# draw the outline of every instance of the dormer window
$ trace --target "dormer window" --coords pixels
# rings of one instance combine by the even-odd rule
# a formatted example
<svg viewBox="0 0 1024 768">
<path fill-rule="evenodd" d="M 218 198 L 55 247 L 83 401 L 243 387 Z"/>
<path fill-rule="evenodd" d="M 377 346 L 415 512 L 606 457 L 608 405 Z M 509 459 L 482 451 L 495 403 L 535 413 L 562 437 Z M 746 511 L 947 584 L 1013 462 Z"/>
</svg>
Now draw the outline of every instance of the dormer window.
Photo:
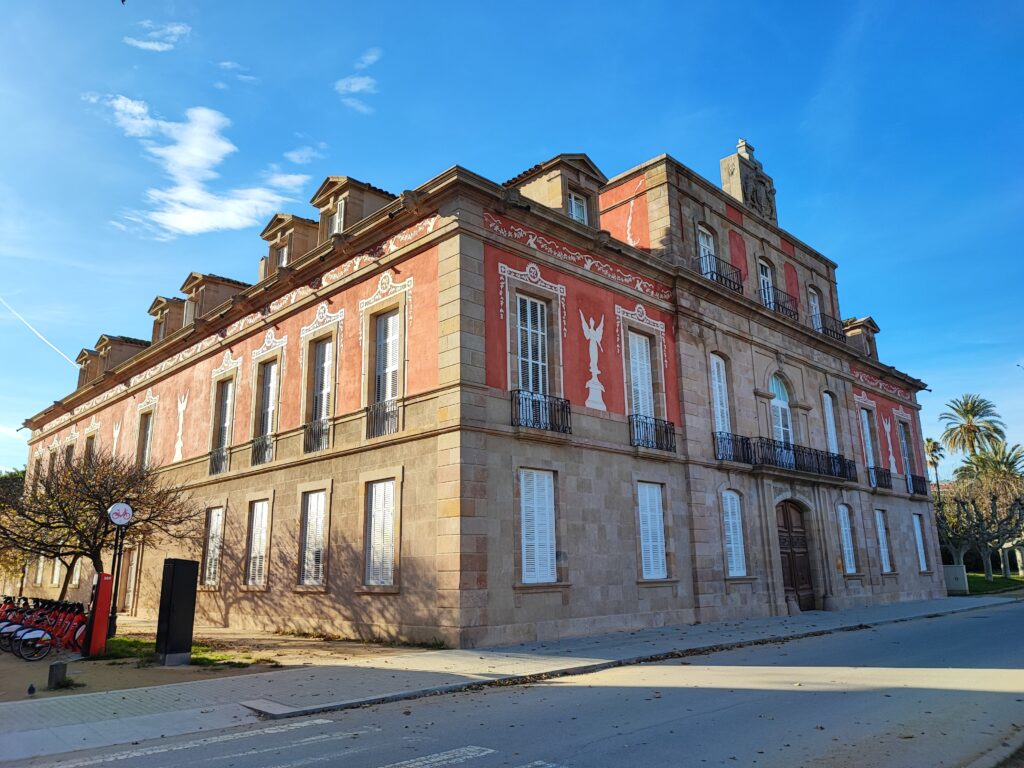
<svg viewBox="0 0 1024 768">
<path fill-rule="evenodd" d="M 571 219 L 583 224 L 588 224 L 587 197 L 575 192 L 569 192 L 568 197 L 568 213 Z"/>
<path fill-rule="evenodd" d="M 160 313 L 155 323 L 155 341 L 162 341 L 166 335 L 166 313 Z"/>
<path fill-rule="evenodd" d="M 276 252 L 277 260 L 277 268 L 287 266 L 290 257 L 289 250 L 287 239 L 284 244 L 279 247 Z"/>
<path fill-rule="evenodd" d="M 327 230 L 328 236 L 341 233 L 344 228 L 344 222 L 345 206 L 346 202 L 345 198 L 339 198 L 336 203 L 334 212 L 328 217 Z"/>
<path fill-rule="evenodd" d="M 183 326 L 186 326 L 190 324 L 195 320 L 196 312 L 196 300 L 191 297 L 185 302 Z"/>
</svg>

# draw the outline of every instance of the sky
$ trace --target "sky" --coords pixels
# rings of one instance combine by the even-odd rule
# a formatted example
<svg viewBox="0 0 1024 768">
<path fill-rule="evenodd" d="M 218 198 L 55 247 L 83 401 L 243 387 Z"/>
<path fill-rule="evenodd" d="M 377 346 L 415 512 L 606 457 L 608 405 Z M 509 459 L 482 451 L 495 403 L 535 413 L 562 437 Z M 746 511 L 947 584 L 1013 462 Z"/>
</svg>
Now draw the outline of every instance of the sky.
<svg viewBox="0 0 1024 768">
<path fill-rule="evenodd" d="M 924 435 L 938 437 L 944 402 L 971 391 L 993 400 L 1007 424 L 1009 442 L 1024 442 L 1024 354 L 1018 318 L 1024 273 L 1020 242 L 1024 195 L 1021 155 L 1024 132 L 1024 4 L 889 3 L 633 2 L 605 10 L 595 3 L 442 3 L 263 2 L 7 0 L 0 65 L 0 299 L 71 360 L 104 333 L 149 338 L 152 318 L 145 312 L 156 295 L 175 295 L 190 271 L 211 272 L 255 283 L 263 227 L 278 210 L 311 216 L 310 198 L 326 175 L 348 175 L 395 192 L 416 187 L 455 163 L 500 182 L 560 152 L 586 152 L 609 178 L 664 152 L 718 184 L 718 163 L 744 136 L 775 181 L 780 225 L 837 262 L 841 315 L 874 317 L 882 360 L 929 383 L 920 397 Z M 78 370 L 0 304 L 0 467 L 22 467 L 28 458 L 22 421 L 73 390 Z"/>
</svg>

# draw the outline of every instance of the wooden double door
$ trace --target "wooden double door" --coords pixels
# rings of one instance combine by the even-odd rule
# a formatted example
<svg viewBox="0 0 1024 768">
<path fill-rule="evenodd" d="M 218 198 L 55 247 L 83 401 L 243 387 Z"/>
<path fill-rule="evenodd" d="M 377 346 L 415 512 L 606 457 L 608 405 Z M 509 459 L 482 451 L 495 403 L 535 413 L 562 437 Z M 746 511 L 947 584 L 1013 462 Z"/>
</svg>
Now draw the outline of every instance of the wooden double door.
<svg viewBox="0 0 1024 768">
<path fill-rule="evenodd" d="M 816 609 L 807 536 L 803 512 L 798 505 L 790 501 L 783 501 L 776 508 L 777 523 L 783 578 L 787 599 L 792 595 L 802 610 L 812 610 Z"/>
</svg>

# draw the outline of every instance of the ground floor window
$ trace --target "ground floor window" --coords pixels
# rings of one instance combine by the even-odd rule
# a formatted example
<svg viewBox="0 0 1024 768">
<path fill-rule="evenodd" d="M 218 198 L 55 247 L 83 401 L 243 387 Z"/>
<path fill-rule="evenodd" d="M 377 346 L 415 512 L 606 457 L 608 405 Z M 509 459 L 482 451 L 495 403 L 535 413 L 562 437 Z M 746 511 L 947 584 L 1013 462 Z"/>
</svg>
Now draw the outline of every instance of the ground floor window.
<svg viewBox="0 0 1024 768">
<path fill-rule="evenodd" d="M 202 586 L 214 586 L 218 584 L 220 556 L 224 516 L 224 507 L 214 507 L 207 510 L 206 537 L 204 550 Z"/>
<path fill-rule="evenodd" d="M 887 515 L 885 511 L 876 509 L 875 511 L 877 534 L 878 538 L 881 569 L 883 573 L 889 573 L 893 571 L 890 548 Z"/>
<path fill-rule="evenodd" d="M 554 492 L 554 472 L 522 468 L 519 473 L 521 545 L 521 564 L 522 584 L 557 582 Z"/>
<path fill-rule="evenodd" d="M 367 486 L 366 568 L 365 581 L 366 585 L 389 586 L 394 584 L 395 550 L 395 479 L 371 482 Z"/>
<path fill-rule="evenodd" d="M 250 586 L 263 586 L 266 582 L 266 559 L 268 532 L 269 500 L 258 500 L 250 504 L 249 550 L 246 579 L 246 584 Z"/>
<path fill-rule="evenodd" d="M 663 501 L 663 486 L 657 483 L 639 482 L 637 486 L 639 527 L 641 554 L 641 569 L 643 579 L 667 579 Z"/>
<path fill-rule="evenodd" d="M 324 582 L 326 491 L 320 490 L 302 494 L 303 533 L 300 583 L 307 586 L 322 585 Z"/>
<path fill-rule="evenodd" d="M 846 574 L 856 573 L 857 569 L 851 513 L 849 506 L 845 504 L 839 504 L 837 509 L 844 570 Z"/>
<path fill-rule="evenodd" d="M 913 518 L 914 532 L 915 536 L 919 567 L 920 572 L 924 572 L 929 570 L 925 542 L 923 520 L 923 515 L 919 513 L 914 513 Z"/>
<path fill-rule="evenodd" d="M 722 492 L 723 524 L 726 559 L 726 573 L 729 578 L 745 577 L 747 573 L 745 559 L 744 542 L 740 498 L 737 492 L 730 490 Z"/>
</svg>

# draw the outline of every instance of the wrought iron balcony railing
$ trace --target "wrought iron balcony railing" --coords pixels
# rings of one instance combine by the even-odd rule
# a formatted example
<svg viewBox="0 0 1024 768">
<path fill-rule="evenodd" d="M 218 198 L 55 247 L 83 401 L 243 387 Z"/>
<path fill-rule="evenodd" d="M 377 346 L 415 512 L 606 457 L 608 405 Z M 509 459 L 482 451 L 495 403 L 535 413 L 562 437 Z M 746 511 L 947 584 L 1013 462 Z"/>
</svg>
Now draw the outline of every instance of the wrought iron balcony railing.
<svg viewBox="0 0 1024 768">
<path fill-rule="evenodd" d="M 251 449 L 251 465 L 258 465 L 267 463 L 273 460 L 274 452 L 274 440 L 273 435 L 268 434 L 254 438 Z"/>
<path fill-rule="evenodd" d="M 330 422 L 326 419 L 318 419 L 305 424 L 303 428 L 304 432 L 303 449 L 305 453 L 310 453 L 324 450 L 329 447 L 330 431 Z"/>
<path fill-rule="evenodd" d="M 571 408 L 568 400 L 525 390 L 513 390 L 511 394 L 511 417 L 512 427 L 527 427 L 571 434 Z"/>
<path fill-rule="evenodd" d="M 706 278 L 738 293 L 743 293 L 742 273 L 731 264 L 709 254 L 702 254 L 694 259 L 694 269 Z"/>
<path fill-rule="evenodd" d="M 228 469 L 229 460 L 228 449 L 226 447 L 211 449 L 209 463 L 209 475 L 215 475 L 220 474 Z"/>
<path fill-rule="evenodd" d="M 397 433 L 399 429 L 399 403 L 397 399 L 391 399 L 372 404 L 366 408 L 366 438 L 372 438 Z"/>
<path fill-rule="evenodd" d="M 872 488 L 877 488 L 892 489 L 892 473 L 887 469 L 877 467 L 867 466 L 869 483 Z"/>
<path fill-rule="evenodd" d="M 917 495 L 928 496 L 928 481 L 926 477 L 914 475 L 910 475 L 908 480 L 909 492 L 913 495 Z"/>
<path fill-rule="evenodd" d="M 753 465 L 753 457 L 750 438 L 744 436 L 717 431 L 714 435 L 715 447 L 715 459 L 720 460 L 735 461 Z"/>
<path fill-rule="evenodd" d="M 672 452 L 676 452 L 675 425 L 671 422 L 642 415 L 633 414 L 629 416 L 630 434 L 630 445 Z"/>
<path fill-rule="evenodd" d="M 812 326 L 815 330 L 832 339 L 846 344 L 846 337 L 842 321 L 825 314 L 820 313 L 811 316 L 811 320 Z"/>
<path fill-rule="evenodd" d="M 762 286 L 760 290 L 761 301 L 766 307 L 795 321 L 799 319 L 798 305 L 797 298 L 773 286 Z"/>
<path fill-rule="evenodd" d="M 829 452 L 767 438 L 759 437 L 751 440 L 753 464 L 771 466 L 845 480 L 855 481 L 857 476 L 855 463 L 839 454 L 834 454 Z"/>
</svg>

